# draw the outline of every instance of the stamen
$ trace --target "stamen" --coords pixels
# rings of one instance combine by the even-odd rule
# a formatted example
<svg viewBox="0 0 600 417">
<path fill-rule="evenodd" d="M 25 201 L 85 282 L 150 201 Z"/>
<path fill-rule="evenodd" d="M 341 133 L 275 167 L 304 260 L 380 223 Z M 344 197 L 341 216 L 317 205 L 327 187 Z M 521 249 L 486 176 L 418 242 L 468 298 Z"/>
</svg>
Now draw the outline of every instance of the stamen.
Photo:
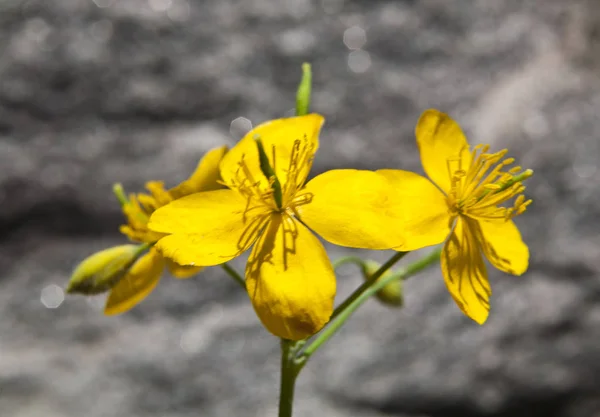
<svg viewBox="0 0 600 417">
<path fill-rule="evenodd" d="M 456 200 L 458 197 L 458 190 L 461 180 L 461 179 L 465 177 L 466 173 L 462 168 L 462 159 L 459 157 L 447 159 L 447 168 L 451 181 L 451 188 L 450 193 Z"/>
<path fill-rule="evenodd" d="M 295 196 L 292 202 L 292 205 L 297 207 L 311 203 L 314 194 L 307 192 Z"/>
<path fill-rule="evenodd" d="M 272 197 L 272 189 L 266 190 L 261 190 L 259 186 L 261 181 L 255 181 L 252 174 L 245 161 L 245 155 L 242 155 L 242 158 L 239 164 L 238 170 L 236 172 L 236 177 L 232 185 L 239 190 L 242 195 L 246 196 L 247 199 L 255 198 L 260 201 L 265 205 L 269 207 L 276 208 Z"/>
<path fill-rule="evenodd" d="M 532 175 L 533 171 L 529 170 L 522 171 L 522 167 L 518 166 L 505 171 L 505 167 L 514 163 L 514 158 L 510 157 L 502 160 L 507 153 L 507 149 L 494 153 L 487 153 L 489 146 L 477 145 L 471 154 L 471 164 L 465 177 L 462 181 L 463 188 L 458 193 L 458 185 L 461 181 L 460 172 L 457 177 L 456 159 L 448 159 L 448 169 L 451 174 L 451 194 L 448 198 L 448 202 L 458 213 L 462 213 L 475 218 L 486 219 L 509 219 L 524 212 L 530 203 L 522 194 L 525 189 L 522 181 Z M 511 208 L 497 206 L 514 197 L 517 197 Z M 460 160 L 457 167 L 460 168 Z"/>
</svg>

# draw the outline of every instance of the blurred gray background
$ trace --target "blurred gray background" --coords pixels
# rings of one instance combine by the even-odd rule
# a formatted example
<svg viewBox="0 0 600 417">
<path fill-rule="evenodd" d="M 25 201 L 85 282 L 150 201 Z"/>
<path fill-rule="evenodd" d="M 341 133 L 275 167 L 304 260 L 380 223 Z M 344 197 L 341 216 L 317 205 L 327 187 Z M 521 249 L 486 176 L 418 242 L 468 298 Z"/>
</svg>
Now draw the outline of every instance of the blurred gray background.
<svg viewBox="0 0 600 417">
<path fill-rule="evenodd" d="M 188 176 L 205 150 L 224 144 L 233 145 L 251 124 L 291 114 L 302 61 L 314 63 L 313 109 L 325 115 L 327 120 L 312 175 L 333 168 L 403 168 L 422 172 L 412 130 L 422 110 L 433 106 L 449 113 L 461 123 L 473 143 L 491 143 L 494 150 L 508 147 L 519 163 L 537 172 L 527 187 L 534 206 L 517 221 L 532 252 L 530 271 L 520 278 L 490 272 L 494 292 L 491 317 L 483 328 L 465 318 L 451 300 L 437 267 L 406 282 L 406 308 L 390 311 L 373 300 L 362 308 L 340 334 L 313 357 L 298 381 L 295 416 L 526 417 L 600 417 L 600 168 L 600 5 L 598 1 L 558 0 L 311 0 L 1 0 L 0 9 L 0 415 L 16 417 L 209 416 L 275 416 L 278 395 L 279 343 L 259 325 L 246 296 L 216 267 L 184 282 L 166 276 L 145 303 L 121 317 L 102 316 L 103 298 L 64 297 L 62 290 L 74 265 L 90 253 L 125 241 L 116 230 L 123 220 L 110 186 L 120 180 L 129 191 L 141 190 L 145 181 L 163 178 L 170 187 Z M 338 301 L 362 282 L 355 268 L 340 269 Z M 390 253 L 352 251 L 328 246 L 332 259 L 352 252 L 383 261 Z"/>
</svg>

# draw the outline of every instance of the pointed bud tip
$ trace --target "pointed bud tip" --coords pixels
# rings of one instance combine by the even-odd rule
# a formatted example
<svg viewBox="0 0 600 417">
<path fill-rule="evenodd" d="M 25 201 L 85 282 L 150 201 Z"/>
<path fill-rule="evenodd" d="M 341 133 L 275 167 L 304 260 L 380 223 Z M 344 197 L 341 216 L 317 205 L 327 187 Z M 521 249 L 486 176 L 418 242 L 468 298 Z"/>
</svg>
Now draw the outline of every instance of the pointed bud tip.
<svg viewBox="0 0 600 417">
<path fill-rule="evenodd" d="M 127 196 L 121 183 L 114 183 L 112 189 L 113 193 L 121 205 L 122 206 L 126 206 L 124 205 L 129 204 L 129 200 Z"/>
</svg>

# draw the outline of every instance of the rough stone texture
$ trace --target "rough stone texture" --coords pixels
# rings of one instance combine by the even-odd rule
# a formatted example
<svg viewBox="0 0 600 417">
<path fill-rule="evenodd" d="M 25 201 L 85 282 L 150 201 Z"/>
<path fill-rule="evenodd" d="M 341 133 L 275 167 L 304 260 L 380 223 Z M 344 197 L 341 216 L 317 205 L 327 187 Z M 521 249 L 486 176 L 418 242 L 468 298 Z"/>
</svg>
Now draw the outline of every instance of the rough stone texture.
<svg viewBox="0 0 600 417">
<path fill-rule="evenodd" d="M 76 262 L 95 250 L 124 241 L 115 233 L 121 218 L 109 186 L 119 180 L 130 190 L 139 189 L 147 179 L 163 179 L 171 185 L 186 177 L 204 151 L 222 143 L 233 144 L 248 124 L 230 122 L 241 116 L 255 123 L 290 113 L 302 61 L 314 63 L 314 109 L 328 117 L 314 173 L 337 167 L 421 169 L 412 131 L 420 112 L 429 106 L 446 110 L 459 120 L 474 142 L 490 142 L 494 148 L 509 147 L 521 164 L 537 171 L 527 191 L 536 202 L 518 222 L 533 253 L 529 274 L 516 278 L 492 272 L 492 316 L 483 328 L 464 318 L 452 302 L 436 268 L 406 282 L 406 309 L 393 312 L 371 301 L 308 365 L 298 385 L 296 416 L 565 417 L 600 417 L 600 196 L 598 192 L 600 147 L 599 6 L 596 0 L 424 0 L 420 1 L 346 0 L 206 0 L 3 0 L 0 4 L 0 368 L 0 414 L 16 417 L 191 416 L 275 416 L 278 385 L 278 345 L 259 325 L 244 294 L 217 269 L 210 269 L 195 279 L 181 282 L 166 277 L 145 303 L 127 314 L 113 319 L 101 316 L 102 299 L 67 298 L 57 309 L 46 309 L 40 300 L 60 302 L 60 290 Z M 356 25 L 367 33 L 363 50 L 351 54 L 344 43 L 344 31 Z M 351 267 L 340 270 L 340 298 L 361 282 Z M 330 247 L 333 258 L 351 251 Z M 386 253 L 367 254 L 383 261 Z"/>
</svg>

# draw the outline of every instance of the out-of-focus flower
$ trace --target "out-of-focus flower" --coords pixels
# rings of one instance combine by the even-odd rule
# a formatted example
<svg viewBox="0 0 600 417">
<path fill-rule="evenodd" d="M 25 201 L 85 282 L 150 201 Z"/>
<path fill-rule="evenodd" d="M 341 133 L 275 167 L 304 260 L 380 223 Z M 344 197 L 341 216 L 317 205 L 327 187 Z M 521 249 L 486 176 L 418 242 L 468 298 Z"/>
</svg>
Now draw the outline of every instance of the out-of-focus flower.
<svg viewBox="0 0 600 417">
<path fill-rule="evenodd" d="M 68 291 L 92 294 L 110 290 L 104 312 L 108 315 L 114 315 L 128 311 L 148 296 L 158 283 L 166 267 L 175 278 L 189 278 L 201 270 L 202 266 L 180 265 L 162 256 L 152 245 L 164 235 L 148 230 L 148 220 L 155 210 L 177 199 L 193 193 L 223 188 L 219 174 L 219 165 L 228 147 L 220 147 L 210 151 L 202 158 L 193 174 L 185 181 L 173 188 L 166 190 L 163 182 L 151 181 L 145 185 L 149 193 L 132 194 L 127 198 L 118 184 L 115 191 L 121 202 L 123 212 L 127 219 L 127 224 L 120 227 L 120 231 L 131 240 L 145 245 L 124 245 L 98 252 L 87 259 L 77 268 L 69 285 Z"/>
</svg>

